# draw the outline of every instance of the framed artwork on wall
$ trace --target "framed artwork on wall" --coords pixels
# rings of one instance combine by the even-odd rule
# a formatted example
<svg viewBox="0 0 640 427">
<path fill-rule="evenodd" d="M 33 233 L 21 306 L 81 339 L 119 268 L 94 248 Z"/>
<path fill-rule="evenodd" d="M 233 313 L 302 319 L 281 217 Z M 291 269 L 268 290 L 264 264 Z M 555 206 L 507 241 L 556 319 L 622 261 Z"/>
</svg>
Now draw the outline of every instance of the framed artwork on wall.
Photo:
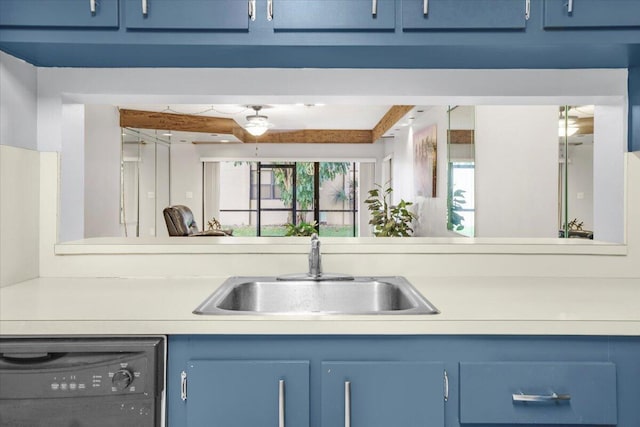
<svg viewBox="0 0 640 427">
<path fill-rule="evenodd" d="M 437 179 L 437 125 L 433 124 L 414 133 L 413 142 L 414 190 L 416 196 L 429 197 L 436 197 Z"/>
</svg>

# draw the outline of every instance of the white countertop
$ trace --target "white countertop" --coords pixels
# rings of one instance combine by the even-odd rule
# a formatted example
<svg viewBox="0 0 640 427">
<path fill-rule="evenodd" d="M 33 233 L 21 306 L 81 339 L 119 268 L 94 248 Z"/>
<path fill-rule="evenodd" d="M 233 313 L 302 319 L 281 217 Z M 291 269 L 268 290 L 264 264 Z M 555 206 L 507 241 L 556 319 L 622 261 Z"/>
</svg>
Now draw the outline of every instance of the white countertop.
<svg viewBox="0 0 640 427">
<path fill-rule="evenodd" d="M 199 278 L 39 278 L 0 288 L 0 335 L 163 334 L 481 334 L 590 335 L 640 335 L 640 278 L 512 278 L 508 277 L 460 278 L 407 277 L 412 284 L 442 312 L 437 315 L 410 316 L 406 315 L 361 315 L 321 316 L 315 315 L 205 316 L 192 314 L 192 310 L 224 281 L 222 277 Z"/>
</svg>

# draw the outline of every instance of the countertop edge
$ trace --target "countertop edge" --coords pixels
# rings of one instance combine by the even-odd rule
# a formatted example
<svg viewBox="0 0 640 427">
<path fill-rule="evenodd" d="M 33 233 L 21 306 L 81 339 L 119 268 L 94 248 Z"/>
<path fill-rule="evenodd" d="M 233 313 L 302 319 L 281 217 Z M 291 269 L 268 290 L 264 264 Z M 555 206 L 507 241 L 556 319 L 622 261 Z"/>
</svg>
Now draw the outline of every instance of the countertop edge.
<svg viewBox="0 0 640 427">
<path fill-rule="evenodd" d="M 640 321 L 587 321 L 583 320 L 569 321 L 544 320 L 500 321 L 441 321 L 435 322 L 397 321 L 391 322 L 366 320 L 308 321 L 303 322 L 279 321 L 218 321 L 214 322 L 162 320 L 158 321 L 133 321 L 129 320 L 107 321 L 4 321 L 0 322 L 0 336 L 22 336 L 55 335 L 73 336 L 88 335 L 280 335 L 511 335 L 562 336 L 640 336 Z"/>
</svg>

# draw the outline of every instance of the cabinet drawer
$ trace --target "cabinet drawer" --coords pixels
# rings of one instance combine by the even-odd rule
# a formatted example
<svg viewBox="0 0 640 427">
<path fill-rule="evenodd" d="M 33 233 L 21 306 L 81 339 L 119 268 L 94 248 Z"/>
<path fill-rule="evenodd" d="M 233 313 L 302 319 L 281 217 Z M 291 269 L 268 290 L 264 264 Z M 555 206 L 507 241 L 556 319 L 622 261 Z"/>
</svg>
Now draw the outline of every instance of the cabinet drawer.
<svg viewBox="0 0 640 427">
<path fill-rule="evenodd" d="M 393 31 L 395 27 L 395 15 L 394 0 L 377 0 L 377 14 L 373 14 L 372 0 L 273 0 L 273 27 L 275 31 Z"/>
<path fill-rule="evenodd" d="M 525 12 L 525 2 L 510 0 L 428 0 L 428 14 L 424 14 L 424 0 L 402 0 L 402 25 L 404 31 L 429 30 L 461 30 L 468 29 L 472 30 L 493 29 L 505 30 L 514 29 L 524 29 L 526 25 Z"/>
<path fill-rule="evenodd" d="M 95 12 L 91 11 L 91 0 L 0 0 L 0 27 L 51 27 L 82 28 L 117 28 L 119 24 L 117 0 L 95 0 Z"/>
<path fill-rule="evenodd" d="M 550 29 L 557 28 L 588 28 L 611 27 L 635 27 L 640 28 L 640 1 L 636 0 L 573 0 L 573 11 L 569 14 L 568 4 L 568 0 L 545 0 L 544 7 L 544 28 Z"/>
<path fill-rule="evenodd" d="M 127 29 L 138 30 L 189 30 L 212 31 L 248 31 L 249 21 L 247 1 L 235 0 L 147 0 L 147 15 L 143 14 L 142 5 L 142 0 L 125 0 L 125 24 Z"/>
<path fill-rule="evenodd" d="M 586 363 L 568 362 L 498 362 L 496 363 L 460 363 L 460 419 L 462 423 L 477 424 L 514 424 L 613 425 L 617 424 L 616 369 L 614 364 L 603 362 Z M 528 397 L 535 401 L 519 401 Z M 557 399 L 551 398 L 555 392 Z"/>
</svg>

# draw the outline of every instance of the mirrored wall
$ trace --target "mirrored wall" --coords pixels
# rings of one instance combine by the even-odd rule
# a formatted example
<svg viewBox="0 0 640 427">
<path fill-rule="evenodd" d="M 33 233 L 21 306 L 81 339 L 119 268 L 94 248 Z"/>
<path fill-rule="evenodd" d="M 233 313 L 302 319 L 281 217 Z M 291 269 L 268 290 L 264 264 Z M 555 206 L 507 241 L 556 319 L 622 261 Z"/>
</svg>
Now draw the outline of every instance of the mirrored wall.
<svg viewBox="0 0 640 427">
<path fill-rule="evenodd" d="M 170 205 L 171 135 L 165 131 L 122 128 L 121 139 L 121 184 L 120 221 L 123 227 L 125 237 L 164 236 L 168 235 L 165 225 L 162 211 L 165 207 Z"/>
</svg>

